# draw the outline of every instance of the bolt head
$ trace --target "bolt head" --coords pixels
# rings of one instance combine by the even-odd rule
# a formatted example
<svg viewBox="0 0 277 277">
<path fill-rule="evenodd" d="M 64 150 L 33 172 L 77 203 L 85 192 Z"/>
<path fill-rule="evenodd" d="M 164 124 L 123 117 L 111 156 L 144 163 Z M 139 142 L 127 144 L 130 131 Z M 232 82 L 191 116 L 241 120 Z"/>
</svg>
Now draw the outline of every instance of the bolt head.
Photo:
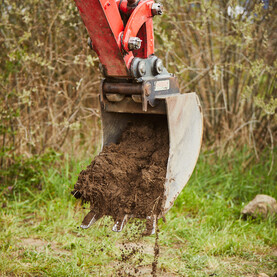
<svg viewBox="0 0 277 277">
<path fill-rule="evenodd" d="M 151 11 L 152 9 L 152 14 L 153 16 L 158 15 L 162 15 L 163 11 L 163 5 L 160 3 L 154 3 L 152 6 Z"/>
<path fill-rule="evenodd" d="M 140 38 L 136 37 L 132 37 L 129 39 L 128 46 L 128 47 L 130 51 L 132 50 L 136 50 L 140 49 L 142 40 Z"/>
<path fill-rule="evenodd" d="M 139 62 L 138 65 L 138 71 L 140 76 L 144 76 L 146 72 L 146 65 L 145 60 L 144 62 L 143 60 Z"/>
<path fill-rule="evenodd" d="M 163 64 L 161 59 L 157 59 L 155 63 L 155 70 L 158 74 L 162 73 L 162 72 L 164 68 Z"/>
</svg>

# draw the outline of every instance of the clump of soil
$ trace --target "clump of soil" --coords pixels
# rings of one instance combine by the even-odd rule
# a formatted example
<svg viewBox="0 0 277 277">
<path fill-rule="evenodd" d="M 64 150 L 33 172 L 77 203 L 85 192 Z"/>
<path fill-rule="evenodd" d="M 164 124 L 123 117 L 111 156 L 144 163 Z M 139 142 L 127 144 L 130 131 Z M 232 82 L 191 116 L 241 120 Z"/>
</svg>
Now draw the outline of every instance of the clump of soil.
<svg viewBox="0 0 277 277">
<path fill-rule="evenodd" d="M 77 182 L 72 193 L 76 198 L 80 198 L 85 202 L 89 202 L 92 211 L 101 216 L 106 215 L 111 216 L 116 220 L 124 217 L 125 214 L 132 215 L 138 218 L 145 218 L 152 215 L 160 213 L 164 190 L 164 186 L 169 149 L 168 128 L 161 122 L 150 123 L 140 122 L 129 124 L 121 136 L 118 143 L 105 146 L 102 151 L 85 170 L 81 171 Z"/>
</svg>

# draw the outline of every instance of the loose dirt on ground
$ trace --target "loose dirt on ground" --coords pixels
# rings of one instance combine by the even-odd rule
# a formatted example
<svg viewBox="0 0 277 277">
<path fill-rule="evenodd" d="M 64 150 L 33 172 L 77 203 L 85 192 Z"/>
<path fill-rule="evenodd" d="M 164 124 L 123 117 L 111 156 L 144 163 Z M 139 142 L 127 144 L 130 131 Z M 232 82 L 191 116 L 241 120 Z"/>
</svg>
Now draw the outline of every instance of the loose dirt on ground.
<svg viewBox="0 0 277 277">
<path fill-rule="evenodd" d="M 141 239 L 142 235 L 140 229 L 142 223 L 137 220 L 133 222 L 132 228 L 132 232 L 120 243 L 116 243 L 116 247 L 120 250 L 120 255 L 118 258 L 118 262 L 114 264 L 115 272 L 115 276 L 131 276 L 135 277 L 140 276 L 178 276 L 164 271 L 160 268 L 158 268 L 158 260 L 161 253 L 164 249 L 160 247 L 159 242 L 159 227 L 155 235 L 155 243 L 147 243 Z M 149 264 L 149 257 L 154 260 Z"/>
</svg>

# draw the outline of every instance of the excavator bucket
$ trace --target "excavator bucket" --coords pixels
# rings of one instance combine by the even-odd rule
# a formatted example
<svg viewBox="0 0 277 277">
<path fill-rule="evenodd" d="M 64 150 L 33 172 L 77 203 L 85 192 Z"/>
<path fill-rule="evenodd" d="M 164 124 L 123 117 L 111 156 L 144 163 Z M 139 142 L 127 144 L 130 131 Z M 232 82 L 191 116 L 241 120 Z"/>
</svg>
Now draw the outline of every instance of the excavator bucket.
<svg viewBox="0 0 277 277">
<path fill-rule="evenodd" d="M 169 155 L 167 167 L 166 180 L 164 184 L 164 195 L 160 217 L 164 215 L 172 206 L 175 200 L 186 184 L 191 176 L 197 161 L 199 154 L 202 140 L 203 124 L 203 117 L 200 104 L 198 97 L 195 93 L 189 93 L 185 94 L 179 94 L 162 96 L 159 100 L 165 103 L 165 114 L 156 114 L 152 110 L 143 114 L 127 112 L 122 107 L 117 109 L 109 107 L 110 112 L 102 108 L 103 147 L 112 143 L 116 143 L 129 122 L 136 122 L 142 120 L 146 122 L 158 120 L 167 126 L 169 135 Z"/>
<path fill-rule="evenodd" d="M 151 234 L 155 233 L 156 218 L 164 215 L 172 206 L 175 200 L 188 181 L 194 169 L 199 153 L 202 139 L 203 125 L 203 118 L 198 96 L 194 93 L 180 94 L 177 77 L 167 71 L 162 62 L 154 53 L 154 42 L 153 17 L 163 14 L 162 5 L 152 0 L 135 1 L 131 0 L 123 0 L 119 1 L 111 0 L 74 0 L 90 36 L 89 43 L 90 48 L 94 50 L 99 57 L 101 71 L 105 78 L 102 82 L 100 94 L 100 98 L 103 135 L 103 146 L 119 142 L 121 136 L 130 121 L 136 126 L 139 122 L 165 125 L 161 130 L 168 130 L 165 135 L 169 137 L 169 153 L 162 200 L 161 205 L 155 215 L 146 216 L 147 226 L 152 225 Z M 105 214 L 98 208 L 94 213 L 93 209 L 85 218 L 81 226 L 85 230 Z M 121 231 L 128 218 L 137 215 L 127 214 L 117 219 L 113 231 Z M 72 192 L 76 198 L 84 197 L 77 188 Z"/>
</svg>

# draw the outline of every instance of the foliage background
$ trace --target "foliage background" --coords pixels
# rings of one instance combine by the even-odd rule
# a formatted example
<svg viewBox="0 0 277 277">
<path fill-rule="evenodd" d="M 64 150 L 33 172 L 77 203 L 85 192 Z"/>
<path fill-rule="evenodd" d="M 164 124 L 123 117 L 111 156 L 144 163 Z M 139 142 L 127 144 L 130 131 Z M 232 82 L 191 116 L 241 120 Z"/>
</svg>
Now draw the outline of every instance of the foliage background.
<svg viewBox="0 0 277 277">
<path fill-rule="evenodd" d="M 98 68 L 99 64 L 95 53 L 89 50 L 86 43 L 88 35 L 72 0 L 58 1 L 45 1 L 29 0 L 25 1 L 9 0 L 2 0 L 0 6 L 1 11 L 0 36 L 0 174 L 2 182 L 11 184 L 20 180 L 26 181 L 32 179 L 36 183 L 36 171 L 42 169 L 58 153 L 68 153 L 76 158 L 94 154 L 99 146 L 100 138 L 100 125 L 98 103 L 98 88 L 101 77 Z M 164 16 L 155 18 L 155 28 L 157 55 L 164 58 L 164 63 L 168 69 L 178 75 L 182 92 L 196 91 L 200 96 L 203 107 L 205 123 L 204 147 L 230 154 L 234 148 L 239 148 L 246 144 L 258 159 L 260 151 L 266 148 L 271 149 L 271 159 L 273 164 L 273 150 L 277 135 L 276 98 L 277 91 L 276 82 L 277 64 L 276 60 L 277 44 L 276 29 L 277 25 L 276 10 L 276 2 L 244 1 L 225 0 L 221 1 L 163 1 L 165 8 Z M 244 7 L 243 12 L 235 12 L 238 5 Z"/>
</svg>

